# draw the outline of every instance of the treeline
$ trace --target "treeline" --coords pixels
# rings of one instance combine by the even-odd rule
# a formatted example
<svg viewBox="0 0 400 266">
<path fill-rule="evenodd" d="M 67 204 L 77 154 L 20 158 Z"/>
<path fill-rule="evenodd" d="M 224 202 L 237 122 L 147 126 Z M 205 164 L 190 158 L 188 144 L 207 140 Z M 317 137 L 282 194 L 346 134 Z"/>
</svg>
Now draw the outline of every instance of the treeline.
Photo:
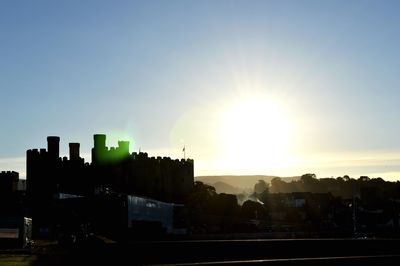
<svg viewBox="0 0 400 266">
<path fill-rule="evenodd" d="M 305 174 L 298 180 L 294 180 L 290 182 L 285 182 L 278 177 L 271 179 L 269 190 L 270 193 L 281 193 L 302 192 L 325 193 L 331 193 L 332 195 L 340 197 L 344 199 L 349 199 L 354 197 L 358 197 L 365 191 L 374 191 L 374 192 L 378 198 L 382 198 L 391 199 L 400 198 L 400 181 L 392 182 L 386 181 L 381 178 L 370 178 L 367 176 L 362 176 L 357 179 L 351 178 L 347 175 L 335 178 L 317 178 L 315 174 Z"/>
<path fill-rule="evenodd" d="M 285 182 L 278 178 L 274 178 L 269 184 L 263 180 L 259 180 L 251 193 L 234 194 L 217 193 L 214 187 L 198 181 L 194 183 L 193 190 L 186 201 L 183 221 L 192 233 L 206 234 L 213 233 L 267 233 L 269 237 L 348 237 L 357 234 L 370 234 L 381 237 L 400 237 L 400 182 L 387 182 L 380 178 L 371 179 L 365 176 L 355 179 L 346 176 L 337 178 L 329 178 L 317 179 L 314 174 L 305 174 L 297 181 Z"/>
<path fill-rule="evenodd" d="M 200 181 L 195 181 L 192 192 L 186 202 L 185 207 L 186 207 L 185 222 L 192 233 L 233 233 L 248 232 L 249 228 L 248 220 L 255 218 L 255 211 L 259 211 L 258 218 L 266 219 L 266 211 L 261 204 L 254 201 L 255 199 L 245 201 L 248 203 L 241 205 L 238 204 L 237 196 L 232 194 L 217 193 L 214 187 L 206 184 Z"/>
</svg>

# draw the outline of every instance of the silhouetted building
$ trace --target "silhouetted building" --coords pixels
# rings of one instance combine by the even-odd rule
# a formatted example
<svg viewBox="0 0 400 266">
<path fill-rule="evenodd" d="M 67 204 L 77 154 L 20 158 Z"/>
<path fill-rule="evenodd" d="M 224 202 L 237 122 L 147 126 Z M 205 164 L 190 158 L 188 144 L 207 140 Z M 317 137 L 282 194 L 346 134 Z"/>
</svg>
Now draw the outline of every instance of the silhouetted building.
<svg viewBox="0 0 400 266">
<path fill-rule="evenodd" d="M 47 138 L 48 144 L 48 149 L 35 149 L 27 151 L 27 194 L 31 208 L 34 224 L 46 225 L 51 219 L 51 214 L 55 199 L 59 193 L 71 194 L 85 196 L 90 196 L 95 194 L 111 192 L 142 196 L 172 203 L 182 203 L 190 192 L 194 181 L 194 174 L 193 159 L 172 160 L 168 157 L 148 157 L 147 153 L 129 153 L 129 141 L 118 141 L 118 147 L 107 148 L 106 143 L 106 135 L 96 134 L 94 138 L 94 146 L 92 150 L 92 164 L 85 163 L 79 153 L 79 143 L 69 143 L 70 157 L 59 158 L 59 137 L 52 136 Z"/>
<path fill-rule="evenodd" d="M 74 161 L 82 159 L 80 157 L 80 150 L 79 152 L 80 144 L 78 143 L 69 143 L 69 153 L 71 162 L 72 160 Z"/>
<path fill-rule="evenodd" d="M 10 216 L 22 214 L 24 211 L 24 191 L 20 191 L 18 188 L 19 180 L 19 173 L 12 171 L 4 171 L 0 173 L 0 217 Z"/>
<path fill-rule="evenodd" d="M 18 172 L 10 171 L 3 171 L 1 172 L 0 173 L 0 195 L 2 196 L 7 195 L 11 195 L 11 194 L 16 192 L 18 187 L 19 175 L 19 173 Z"/>
<path fill-rule="evenodd" d="M 98 134 L 94 136 L 94 146 L 92 150 L 92 155 L 91 174 L 93 178 L 93 184 L 95 188 L 107 188 L 113 191 L 149 197 L 167 202 L 182 203 L 190 191 L 193 185 L 194 179 L 193 160 L 173 160 L 168 157 L 153 157 L 149 158 L 147 153 L 129 153 L 129 141 L 118 141 L 118 147 L 107 148 L 106 143 L 106 135 Z"/>
</svg>

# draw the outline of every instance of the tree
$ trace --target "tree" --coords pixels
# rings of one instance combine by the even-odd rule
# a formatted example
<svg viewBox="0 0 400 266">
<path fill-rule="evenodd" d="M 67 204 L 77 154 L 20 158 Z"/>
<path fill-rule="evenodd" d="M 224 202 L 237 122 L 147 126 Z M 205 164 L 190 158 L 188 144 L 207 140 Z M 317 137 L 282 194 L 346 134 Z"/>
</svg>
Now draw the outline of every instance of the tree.
<svg viewBox="0 0 400 266">
<path fill-rule="evenodd" d="M 317 179 L 315 174 L 311 174 L 309 173 L 301 176 L 300 181 L 300 191 L 309 192 L 315 192 L 319 190 L 320 186 L 320 184 Z"/>
<path fill-rule="evenodd" d="M 215 188 L 200 181 L 195 181 L 194 184 L 192 191 L 189 196 L 188 198 L 187 205 L 194 210 L 198 211 L 196 212 L 201 212 L 208 208 L 211 201 L 217 194 Z"/>
<path fill-rule="evenodd" d="M 360 178 L 358 180 L 362 182 L 364 182 L 369 181 L 369 177 L 367 176 L 360 176 Z"/>
<path fill-rule="evenodd" d="M 230 194 L 220 193 L 213 197 L 213 198 L 210 202 L 209 207 L 211 211 L 214 215 L 225 216 L 232 216 L 230 217 L 237 215 L 239 208 L 236 195 Z"/>
<path fill-rule="evenodd" d="M 260 194 L 264 192 L 264 191 L 269 189 L 269 185 L 264 181 L 266 180 L 257 180 L 259 181 L 255 184 L 254 188 L 254 192 L 258 194 Z"/>
<path fill-rule="evenodd" d="M 344 175 L 343 178 L 345 181 L 349 181 L 350 179 L 351 178 L 347 175 Z"/>
<path fill-rule="evenodd" d="M 187 199 L 185 206 L 185 215 L 188 219 L 188 223 L 192 228 L 194 230 L 203 230 L 204 222 L 203 222 L 205 215 L 210 214 L 212 211 L 213 202 L 217 194 L 215 188 L 211 186 L 199 181 L 195 181 L 192 190 Z"/>
<path fill-rule="evenodd" d="M 307 184 L 307 183 L 311 183 L 315 181 L 316 181 L 316 176 L 315 174 L 311 174 L 310 173 L 302 175 L 300 179 L 302 183 Z"/>
</svg>

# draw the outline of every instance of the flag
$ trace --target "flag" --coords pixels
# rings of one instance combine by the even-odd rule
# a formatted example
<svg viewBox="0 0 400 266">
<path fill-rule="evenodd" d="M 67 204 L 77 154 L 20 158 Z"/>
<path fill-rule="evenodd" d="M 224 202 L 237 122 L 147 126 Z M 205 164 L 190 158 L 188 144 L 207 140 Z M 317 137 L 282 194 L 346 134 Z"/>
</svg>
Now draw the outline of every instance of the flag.
<svg viewBox="0 0 400 266">
<path fill-rule="evenodd" d="M 184 146 L 182 151 L 185 152 L 185 146 Z"/>
</svg>

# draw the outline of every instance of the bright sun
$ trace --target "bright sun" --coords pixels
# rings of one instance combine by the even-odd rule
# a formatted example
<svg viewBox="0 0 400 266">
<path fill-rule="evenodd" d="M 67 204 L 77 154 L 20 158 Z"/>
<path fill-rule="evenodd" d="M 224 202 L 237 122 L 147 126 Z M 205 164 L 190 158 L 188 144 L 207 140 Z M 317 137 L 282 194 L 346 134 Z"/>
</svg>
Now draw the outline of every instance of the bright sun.
<svg viewBox="0 0 400 266">
<path fill-rule="evenodd" d="M 288 154 L 291 142 L 292 125 L 290 120 L 282 105 L 278 102 L 270 99 L 257 97 L 244 100 L 227 107 L 223 115 L 222 120 L 221 138 L 224 144 L 226 163 L 235 169 L 244 172 L 260 171 L 284 167 Z"/>
</svg>

